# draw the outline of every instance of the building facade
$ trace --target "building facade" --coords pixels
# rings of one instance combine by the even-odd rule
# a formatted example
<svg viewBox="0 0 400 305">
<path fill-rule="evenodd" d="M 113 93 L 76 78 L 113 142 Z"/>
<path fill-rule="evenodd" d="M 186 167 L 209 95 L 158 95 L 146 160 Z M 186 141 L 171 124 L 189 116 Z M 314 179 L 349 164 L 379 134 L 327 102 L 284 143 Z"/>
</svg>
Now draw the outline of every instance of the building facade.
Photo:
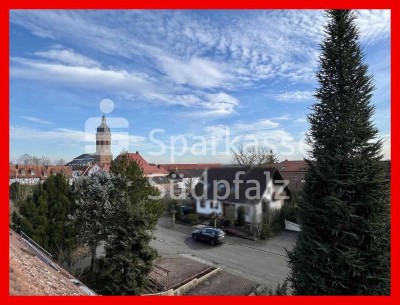
<svg viewBox="0 0 400 305">
<path fill-rule="evenodd" d="M 110 129 L 106 123 L 106 118 L 104 114 L 102 117 L 101 124 L 98 126 L 96 134 L 96 152 L 94 157 L 94 161 L 99 163 L 102 164 L 110 164 L 112 160 L 111 143 L 111 133 Z"/>
<path fill-rule="evenodd" d="M 65 164 L 70 167 L 72 171 L 73 178 L 77 178 L 81 176 L 89 176 L 96 172 L 100 170 L 109 171 L 110 166 L 113 159 L 113 156 L 111 150 L 111 131 L 109 127 L 106 122 L 106 118 L 103 114 L 101 121 L 101 124 L 97 127 L 96 134 L 96 152 L 83 154 L 78 156 L 71 161 Z"/>
</svg>

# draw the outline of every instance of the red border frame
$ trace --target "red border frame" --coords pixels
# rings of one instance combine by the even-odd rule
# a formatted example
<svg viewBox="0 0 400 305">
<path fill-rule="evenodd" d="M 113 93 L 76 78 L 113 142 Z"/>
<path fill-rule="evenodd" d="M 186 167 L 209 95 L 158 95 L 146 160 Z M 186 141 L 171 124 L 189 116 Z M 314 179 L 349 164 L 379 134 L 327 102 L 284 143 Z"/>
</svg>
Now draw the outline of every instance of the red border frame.
<svg viewBox="0 0 400 305">
<path fill-rule="evenodd" d="M 2 43 L 0 50 L 1 70 L 0 68 L 2 110 L 0 114 L 0 128 L 3 138 L 4 145 L 0 151 L 1 164 L 3 169 L 0 173 L 0 191 L 3 207 L 7 204 L 7 206 L 0 215 L 0 251 L 1 255 L 0 266 L 0 300 L 4 300 L 8 304 L 22 304 L 27 302 L 31 304 L 58 303 L 84 302 L 98 305 L 116 302 L 123 304 L 142 303 L 157 303 L 161 302 L 169 304 L 204 304 L 204 302 L 222 302 L 235 303 L 250 302 L 256 304 L 262 304 L 266 302 L 277 302 L 284 304 L 300 303 L 309 305 L 322 303 L 363 304 L 400 304 L 399 267 L 398 261 L 399 253 L 399 228 L 393 225 L 399 221 L 399 208 L 396 204 L 392 204 L 391 219 L 391 255 L 392 259 L 391 272 L 392 277 L 391 288 L 391 296 L 385 297 L 243 297 L 186 297 L 182 298 L 154 297 L 150 298 L 138 297 L 25 297 L 9 296 L 8 263 L 9 263 L 8 252 L 8 184 L 9 138 L 9 10 L 14 9 L 110 9 L 147 8 L 158 9 L 162 8 L 191 9 L 324 9 L 328 8 L 365 9 L 369 8 L 382 9 L 391 9 L 391 101 L 395 101 L 399 99 L 398 91 L 392 89 L 399 88 L 398 76 L 392 72 L 399 68 L 398 58 L 392 50 L 399 50 L 399 11 L 396 0 L 383 0 L 379 1 L 365 0 L 329 0 L 322 3 L 314 0 L 304 0 L 300 1 L 290 0 L 283 2 L 270 2 L 259 0 L 238 1 L 226 0 L 217 3 L 210 0 L 170 0 L 167 5 L 158 0 L 147 1 L 143 0 L 130 1 L 126 0 L 116 0 L 112 1 L 96 0 L 85 1 L 73 0 L 52 1 L 48 0 L 19 0 L 18 2 L 10 0 L 3 0 L 0 5 L 0 31 Z M 391 181 L 391 202 L 395 202 L 398 197 L 397 188 L 397 173 L 398 167 L 395 149 L 400 141 L 396 129 L 398 125 L 397 117 L 399 105 L 391 102 L 391 124 L 391 154 L 392 158 Z"/>
</svg>

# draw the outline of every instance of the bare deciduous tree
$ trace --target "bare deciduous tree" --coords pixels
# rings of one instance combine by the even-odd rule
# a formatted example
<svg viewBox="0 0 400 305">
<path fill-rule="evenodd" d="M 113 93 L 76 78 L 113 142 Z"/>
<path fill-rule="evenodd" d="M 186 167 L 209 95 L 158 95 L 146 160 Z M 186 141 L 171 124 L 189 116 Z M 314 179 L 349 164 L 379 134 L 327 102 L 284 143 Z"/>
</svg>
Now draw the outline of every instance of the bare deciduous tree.
<svg viewBox="0 0 400 305">
<path fill-rule="evenodd" d="M 56 160 L 54 163 L 54 165 L 61 165 L 59 166 L 64 165 L 66 164 L 66 161 L 65 160 L 61 158 L 61 159 Z"/>
<path fill-rule="evenodd" d="M 239 165 L 266 166 L 264 165 L 273 164 L 279 161 L 276 155 L 272 150 L 265 146 L 258 146 L 252 145 L 248 146 L 240 144 L 235 148 L 237 149 L 232 149 L 233 158 L 233 162 Z"/>
<path fill-rule="evenodd" d="M 25 165 L 40 165 L 42 166 L 51 165 L 53 164 L 49 157 L 43 156 L 39 158 L 35 156 L 32 156 L 28 154 L 23 154 L 17 159 L 18 164 Z"/>
<path fill-rule="evenodd" d="M 31 163 L 33 166 L 32 162 L 37 160 L 33 160 L 33 157 L 28 154 L 24 154 L 20 156 L 17 161 L 18 164 L 26 165 L 30 165 Z"/>
<path fill-rule="evenodd" d="M 196 184 L 197 180 L 196 178 L 185 178 L 184 181 L 184 186 L 186 190 L 187 193 L 190 193 Z"/>
<path fill-rule="evenodd" d="M 51 159 L 45 156 L 43 156 L 39 158 L 39 163 L 38 165 L 44 166 L 51 165 L 53 164 L 51 160 L 49 160 Z"/>
</svg>

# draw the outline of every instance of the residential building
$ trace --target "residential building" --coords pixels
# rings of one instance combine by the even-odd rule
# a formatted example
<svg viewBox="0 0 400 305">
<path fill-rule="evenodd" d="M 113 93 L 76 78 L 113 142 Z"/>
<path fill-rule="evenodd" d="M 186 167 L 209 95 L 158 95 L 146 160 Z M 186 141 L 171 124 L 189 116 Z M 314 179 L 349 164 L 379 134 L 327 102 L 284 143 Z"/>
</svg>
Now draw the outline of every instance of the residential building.
<svg viewBox="0 0 400 305">
<path fill-rule="evenodd" d="M 35 184 L 44 182 L 48 177 L 52 175 L 61 174 L 72 183 L 72 177 L 73 179 L 71 168 L 68 166 L 50 166 L 28 165 L 15 165 L 9 165 L 9 185 L 15 182 L 18 182 L 22 184 Z"/>
<path fill-rule="evenodd" d="M 220 168 L 214 168 L 206 170 L 191 195 L 196 200 L 196 213 L 204 215 L 210 215 L 215 213 L 226 218 L 238 218 L 238 208 L 243 207 L 245 214 L 245 221 L 248 223 L 261 223 L 265 221 L 271 222 L 275 219 L 285 202 L 290 192 L 283 182 L 282 177 L 277 168 L 271 167 L 266 168 L 252 167 L 224 167 Z"/>
<path fill-rule="evenodd" d="M 302 160 L 285 160 L 274 165 L 279 171 L 284 179 L 288 180 L 289 184 L 289 189 L 293 192 L 301 192 L 303 187 L 305 176 L 307 172 L 308 168 L 306 161 Z"/>
</svg>

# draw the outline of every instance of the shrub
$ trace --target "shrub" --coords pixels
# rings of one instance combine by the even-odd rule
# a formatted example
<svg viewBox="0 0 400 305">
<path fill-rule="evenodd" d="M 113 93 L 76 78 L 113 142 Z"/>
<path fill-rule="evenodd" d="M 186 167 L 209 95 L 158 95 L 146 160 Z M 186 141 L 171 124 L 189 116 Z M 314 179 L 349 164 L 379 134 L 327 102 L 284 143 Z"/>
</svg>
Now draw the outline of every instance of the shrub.
<svg viewBox="0 0 400 305">
<path fill-rule="evenodd" d="M 281 286 L 279 282 L 277 286 L 277 288 L 276 286 L 275 293 L 272 295 L 281 296 L 288 295 L 288 282 L 286 279 Z"/>
<path fill-rule="evenodd" d="M 200 217 L 196 214 L 189 214 L 184 218 L 184 222 L 191 224 L 191 225 L 198 224 L 200 223 L 199 218 Z"/>
<path fill-rule="evenodd" d="M 182 205 L 180 203 L 176 202 L 175 207 L 176 212 L 175 216 L 176 220 L 181 221 L 182 221 L 183 213 L 182 209 Z"/>
<path fill-rule="evenodd" d="M 270 238 L 268 237 L 272 237 L 271 236 L 272 231 L 270 226 L 265 222 L 264 223 L 263 221 L 261 230 L 260 235 L 260 239 L 264 240 Z"/>
</svg>

